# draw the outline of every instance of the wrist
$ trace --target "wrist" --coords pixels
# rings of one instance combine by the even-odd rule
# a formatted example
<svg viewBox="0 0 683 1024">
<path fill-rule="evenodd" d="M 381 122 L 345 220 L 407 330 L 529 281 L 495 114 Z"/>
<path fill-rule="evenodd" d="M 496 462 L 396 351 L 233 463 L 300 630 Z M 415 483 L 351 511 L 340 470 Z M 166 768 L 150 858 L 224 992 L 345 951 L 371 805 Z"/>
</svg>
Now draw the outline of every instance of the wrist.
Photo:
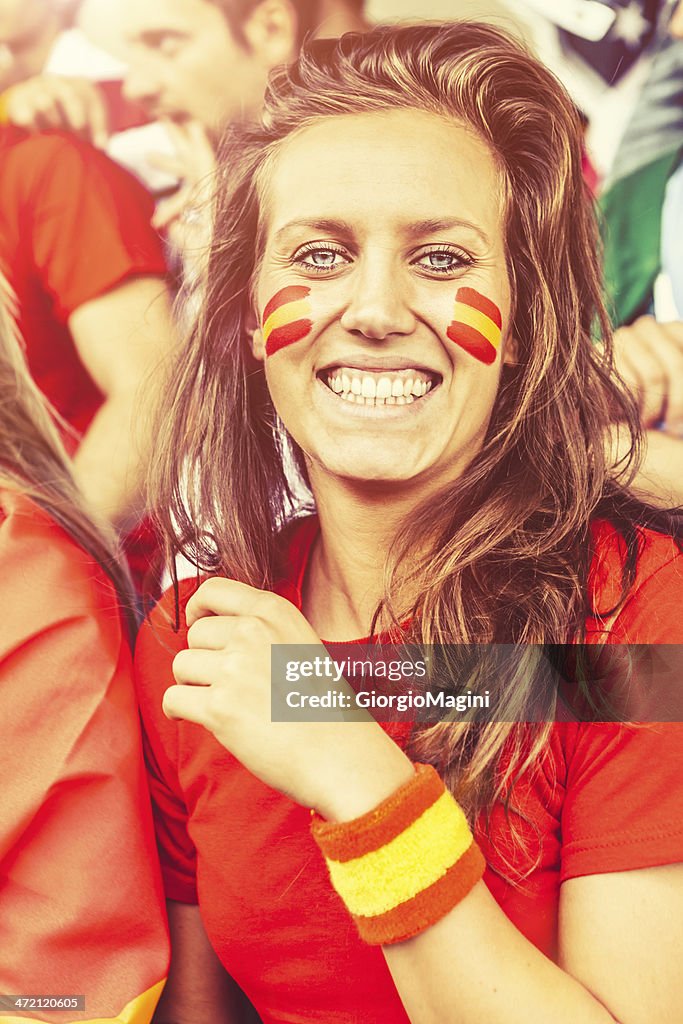
<svg viewBox="0 0 683 1024">
<path fill-rule="evenodd" d="M 368 943 L 385 945 L 405 941 L 430 927 L 443 917 L 469 893 L 482 876 L 486 865 L 463 813 L 432 766 L 416 765 L 410 779 L 380 804 L 351 821 L 332 822 L 313 816 L 312 833 L 326 860 L 332 884 L 351 914 L 363 939 Z"/>
<path fill-rule="evenodd" d="M 383 802 L 414 776 L 414 764 L 393 741 L 382 732 L 383 741 L 371 754 L 366 749 L 364 759 L 354 758 L 340 775 L 329 781 L 325 795 L 316 802 L 316 811 L 329 822 L 345 822 L 362 816 Z"/>
</svg>

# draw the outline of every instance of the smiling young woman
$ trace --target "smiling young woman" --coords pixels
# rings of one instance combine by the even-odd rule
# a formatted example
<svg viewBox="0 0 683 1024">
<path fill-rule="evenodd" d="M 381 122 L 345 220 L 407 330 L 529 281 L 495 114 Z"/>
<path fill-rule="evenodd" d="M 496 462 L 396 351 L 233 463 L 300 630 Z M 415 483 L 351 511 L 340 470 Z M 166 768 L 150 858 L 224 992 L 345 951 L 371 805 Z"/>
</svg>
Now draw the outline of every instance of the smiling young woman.
<svg viewBox="0 0 683 1024">
<path fill-rule="evenodd" d="M 155 493 L 170 557 L 182 550 L 211 578 L 169 593 L 142 630 L 135 659 L 174 947 L 170 982 L 157 1021 L 234 1021 L 223 1000 L 229 974 L 245 989 L 266 1024 L 317 1021 L 600 1024 L 674 1021 L 683 995 L 678 968 L 683 929 L 680 726 L 639 728 L 571 722 L 522 726 L 533 719 L 533 675 L 511 666 L 490 682 L 508 714 L 483 727 L 444 723 L 400 731 L 371 722 L 272 723 L 269 649 L 276 643 L 316 644 L 393 632 L 418 643 L 681 643 L 681 561 L 671 518 L 637 501 L 606 460 L 604 438 L 616 407 L 638 443 L 637 417 L 611 368 L 609 326 L 602 306 L 594 221 L 581 176 L 581 128 L 573 106 L 554 78 L 503 33 L 465 21 L 449 26 L 383 28 L 308 47 L 296 65 L 272 78 L 262 125 L 235 130 L 225 148 L 205 310 L 180 361 L 161 421 Z M 317 514 L 289 521 L 288 447 L 301 470 Z M 188 628 L 174 626 L 180 606 Z"/>
</svg>

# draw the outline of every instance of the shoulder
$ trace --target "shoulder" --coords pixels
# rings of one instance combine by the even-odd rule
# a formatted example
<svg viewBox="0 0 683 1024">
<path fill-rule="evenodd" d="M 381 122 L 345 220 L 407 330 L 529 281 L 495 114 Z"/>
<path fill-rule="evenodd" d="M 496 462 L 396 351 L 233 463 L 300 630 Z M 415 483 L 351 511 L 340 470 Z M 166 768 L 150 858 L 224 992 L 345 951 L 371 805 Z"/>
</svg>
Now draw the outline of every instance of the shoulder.
<svg viewBox="0 0 683 1024">
<path fill-rule="evenodd" d="M 77 190 L 81 183 L 92 191 L 104 186 L 121 196 L 130 195 L 152 207 L 152 200 L 142 185 L 128 172 L 95 147 L 69 132 L 49 131 L 35 134 L 10 127 L 0 127 L 1 180 L 5 191 L 13 189 L 20 195 L 30 197 L 59 190 L 61 202 L 68 205 L 69 200 L 77 204 L 84 198 Z"/>
<path fill-rule="evenodd" d="M 22 679 L 27 701 L 31 691 L 37 699 L 44 699 L 46 688 L 58 684 L 63 700 L 68 692 L 81 704 L 93 695 L 99 700 L 105 691 L 112 701 L 114 680 L 132 694 L 130 646 L 117 594 L 112 583 L 98 562 L 77 544 L 49 513 L 17 489 L 3 483 L 0 487 L 0 602 L 2 621 L 0 628 L 0 674 L 4 684 Z"/>
<path fill-rule="evenodd" d="M 594 613 L 587 623 L 588 634 L 609 632 L 612 642 L 651 643 L 683 643 L 683 619 L 678 612 L 683 598 L 683 554 L 675 538 L 639 526 L 638 551 L 634 579 L 624 601 L 620 604 L 623 573 L 627 554 L 626 543 L 616 528 L 603 519 L 592 524 L 591 531 L 593 554 L 589 583 L 589 597 Z"/>
<path fill-rule="evenodd" d="M 42 616 L 55 621 L 79 614 L 95 614 L 100 608 L 109 610 L 117 605 L 115 589 L 105 572 L 93 556 L 86 552 L 48 512 L 14 485 L 3 482 L 0 486 L 0 556 L 2 567 L 0 578 L 0 592 L 4 592 L 7 600 L 3 602 L 3 632 L 7 631 L 9 622 L 19 622 L 22 611 L 29 611 L 32 619 Z"/>
<path fill-rule="evenodd" d="M 135 650 L 135 675 L 141 703 L 146 702 L 150 695 L 162 692 L 167 688 L 173 659 L 178 652 L 187 646 L 187 628 L 185 620 L 185 609 L 188 601 L 203 580 L 193 578 L 179 580 L 177 593 L 173 587 L 167 590 L 146 617 L 138 634 Z"/>
<path fill-rule="evenodd" d="M 207 577 L 179 580 L 177 593 L 172 587 L 167 590 L 146 617 L 138 635 L 135 653 L 136 678 L 138 686 L 143 693 L 149 690 L 156 691 L 167 687 L 171 664 L 176 654 L 187 646 L 187 629 L 185 621 L 185 609 L 190 598 Z M 317 516 L 306 516 L 294 519 L 285 526 L 278 537 L 277 568 L 273 591 L 300 607 L 300 582 L 306 567 L 309 551 L 318 529 Z"/>
</svg>

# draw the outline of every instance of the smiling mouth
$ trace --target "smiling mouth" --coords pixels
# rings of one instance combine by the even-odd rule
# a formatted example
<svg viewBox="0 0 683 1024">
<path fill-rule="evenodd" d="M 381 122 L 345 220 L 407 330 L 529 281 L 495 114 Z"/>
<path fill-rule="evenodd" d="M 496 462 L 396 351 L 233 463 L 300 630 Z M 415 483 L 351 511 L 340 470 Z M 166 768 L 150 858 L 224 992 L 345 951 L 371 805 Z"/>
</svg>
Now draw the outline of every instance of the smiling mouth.
<svg viewBox="0 0 683 1024">
<path fill-rule="evenodd" d="M 440 384 L 441 380 L 440 375 L 415 368 L 395 371 L 382 370 L 374 371 L 357 369 L 344 366 L 328 367 L 317 376 L 339 398 L 349 403 L 370 406 L 399 405 L 411 404 L 419 400 Z"/>
</svg>

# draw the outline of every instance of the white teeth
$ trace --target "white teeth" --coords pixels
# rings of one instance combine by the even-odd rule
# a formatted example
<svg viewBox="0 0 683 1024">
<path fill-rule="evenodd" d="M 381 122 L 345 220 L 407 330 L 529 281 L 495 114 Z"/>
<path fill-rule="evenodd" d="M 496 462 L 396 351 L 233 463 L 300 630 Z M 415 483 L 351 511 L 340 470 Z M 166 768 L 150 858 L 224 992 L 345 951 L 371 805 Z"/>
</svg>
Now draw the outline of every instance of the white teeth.
<svg viewBox="0 0 683 1024">
<path fill-rule="evenodd" d="M 373 406 L 380 405 L 410 404 L 425 395 L 432 387 L 433 382 L 425 376 L 416 376 L 419 371 L 415 371 L 409 375 L 401 375 L 401 371 L 396 371 L 396 376 L 389 374 L 381 376 L 375 373 L 367 373 L 349 368 L 334 370 L 327 377 L 327 386 L 341 398 L 354 404 Z"/>
<path fill-rule="evenodd" d="M 366 398 L 374 399 L 376 396 L 376 382 L 371 376 L 364 376 L 362 380 L 362 395 Z"/>
</svg>

